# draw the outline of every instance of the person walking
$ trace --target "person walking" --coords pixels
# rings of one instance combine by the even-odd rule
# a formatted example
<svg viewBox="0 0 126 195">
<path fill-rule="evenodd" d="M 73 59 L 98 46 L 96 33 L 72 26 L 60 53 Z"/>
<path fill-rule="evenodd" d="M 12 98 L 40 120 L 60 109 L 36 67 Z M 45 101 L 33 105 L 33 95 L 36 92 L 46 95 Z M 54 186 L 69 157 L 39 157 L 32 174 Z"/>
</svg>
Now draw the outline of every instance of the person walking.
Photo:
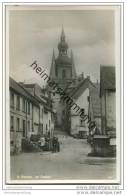
<svg viewBox="0 0 126 195">
<path fill-rule="evenodd" d="M 55 137 L 53 137 L 52 142 L 53 148 L 53 152 L 56 152 L 57 150 L 57 138 Z"/>
</svg>

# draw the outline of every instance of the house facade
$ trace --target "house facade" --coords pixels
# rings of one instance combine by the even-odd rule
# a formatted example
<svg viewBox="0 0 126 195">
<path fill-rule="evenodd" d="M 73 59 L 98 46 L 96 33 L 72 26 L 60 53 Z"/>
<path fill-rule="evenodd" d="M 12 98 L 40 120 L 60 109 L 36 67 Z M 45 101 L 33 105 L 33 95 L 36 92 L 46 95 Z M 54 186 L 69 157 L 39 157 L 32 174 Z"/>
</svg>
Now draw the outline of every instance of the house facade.
<svg viewBox="0 0 126 195">
<path fill-rule="evenodd" d="M 20 152 L 22 148 L 21 146 L 23 137 L 24 138 L 30 138 L 31 134 L 38 135 L 48 135 L 53 136 L 54 126 L 54 113 L 50 104 L 47 103 L 48 98 L 42 95 L 42 98 L 41 98 L 34 93 L 32 93 L 35 89 L 31 90 L 27 90 L 22 83 L 17 83 L 14 79 L 10 78 L 10 107 L 10 148 L 11 152 Z M 43 98 L 46 98 L 44 102 Z M 36 93 L 38 94 L 38 90 Z"/>
<path fill-rule="evenodd" d="M 70 115 L 65 117 L 69 119 L 68 120 L 67 124 L 69 124 L 69 133 L 72 135 L 77 135 L 81 138 L 85 138 L 88 136 L 89 132 L 88 126 L 89 126 L 88 120 L 90 116 L 91 121 L 93 121 L 97 118 L 95 118 L 91 109 L 92 102 L 91 100 L 89 104 L 89 100 L 92 91 L 95 87 L 94 83 L 92 83 L 89 76 L 86 78 L 83 77 L 80 81 L 79 81 L 74 89 L 73 88 L 69 94 L 72 99 L 76 105 L 80 107 L 79 111 L 75 111 L 74 107 L 71 107 L 69 114 Z M 82 112 L 85 116 L 83 119 L 80 114 Z M 66 112 L 68 111 L 68 107 L 66 107 Z M 91 118 L 89 113 L 93 114 Z"/>
<path fill-rule="evenodd" d="M 99 130 L 100 134 L 102 133 L 101 126 L 101 109 L 100 94 L 100 85 L 97 81 L 97 83 L 93 83 L 93 86 L 90 87 L 89 97 L 88 102 L 89 100 L 89 118 L 91 122 L 95 122 L 96 126 Z"/>
<path fill-rule="evenodd" d="M 102 125 L 101 123 L 102 129 L 102 134 L 107 135 L 110 139 L 110 145 L 113 151 L 113 153 L 116 149 L 116 88 L 115 71 L 115 67 L 113 66 L 101 66 L 100 71 L 100 91 L 101 105 L 101 109 Z"/>
<path fill-rule="evenodd" d="M 54 113 L 52 105 L 52 101 L 49 95 L 46 90 L 43 90 L 37 83 L 31 84 L 22 83 L 23 87 L 32 95 L 33 95 L 35 99 L 39 102 L 39 109 L 34 109 L 33 113 L 34 117 L 34 125 L 35 129 L 34 133 L 36 134 L 38 131 L 40 135 L 48 135 L 53 136 L 54 128 Z"/>
<path fill-rule="evenodd" d="M 113 66 L 101 66 L 100 69 L 100 95 L 101 123 L 101 129 L 99 133 L 95 134 L 94 133 L 93 140 L 94 144 L 91 146 L 92 150 L 90 154 L 90 155 L 99 156 L 115 156 L 116 154 L 116 96 L 115 77 L 115 67 Z"/>
<path fill-rule="evenodd" d="M 16 81 L 11 78 L 10 79 L 10 119 L 10 148 L 13 153 L 14 150 L 21 151 L 21 144 L 22 138 L 27 137 L 29 133 L 29 132 L 33 132 L 35 129 L 34 130 L 33 119 L 33 110 L 39 108 L 39 106 L 38 102 L 25 91 Z"/>
</svg>

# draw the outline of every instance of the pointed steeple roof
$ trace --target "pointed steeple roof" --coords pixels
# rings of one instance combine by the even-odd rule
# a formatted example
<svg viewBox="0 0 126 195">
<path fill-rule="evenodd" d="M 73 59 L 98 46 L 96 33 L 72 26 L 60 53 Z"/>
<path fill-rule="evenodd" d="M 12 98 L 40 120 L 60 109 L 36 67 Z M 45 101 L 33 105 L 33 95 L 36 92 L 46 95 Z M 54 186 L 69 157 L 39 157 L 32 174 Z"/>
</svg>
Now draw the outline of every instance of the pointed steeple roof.
<svg viewBox="0 0 126 195">
<path fill-rule="evenodd" d="M 72 78 L 75 78 L 76 76 L 76 71 L 75 67 L 73 54 L 72 49 L 71 51 L 71 55 L 72 67 Z"/>
<path fill-rule="evenodd" d="M 52 61 L 51 65 L 50 74 L 50 78 L 55 78 L 55 57 L 54 48 L 53 50 Z"/>
<path fill-rule="evenodd" d="M 59 54 L 61 55 L 64 54 L 62 55 L 67 54 L 68 45 L 65 40 L 65 35 L 63 25 L 62 27 L 61 36 L 60 37 L 60 41 L 58 45 Z"/>
<path fill-rule="evenodd" d="M 61 37 L 61 41 L 65 41 L 65 35 L 63 26 L 62 24 L 62 28 Z"/>
</svg>

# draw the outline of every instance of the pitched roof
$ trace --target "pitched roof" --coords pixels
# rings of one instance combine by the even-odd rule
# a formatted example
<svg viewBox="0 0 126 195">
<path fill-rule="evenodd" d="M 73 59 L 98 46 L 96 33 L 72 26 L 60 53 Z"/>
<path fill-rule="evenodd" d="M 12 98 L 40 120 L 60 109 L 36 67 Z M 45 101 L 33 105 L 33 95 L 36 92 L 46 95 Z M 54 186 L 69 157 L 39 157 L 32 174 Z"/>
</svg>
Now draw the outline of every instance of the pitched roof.
<svg viewBox="0 0 126 195">
<path fill-rule="evenodd" d="M 100 84 L 96 83 L 95 85 L 94 83 L 95 87 L 91 87 L 90 90 L 90 99 L 92 106 L 93 113 L 94 117 L 100 117 L 101 115 L 101 111 L 100 98 L 99 94 L 100 90 Z"/>
<path fill-rule="evenodd" d="M 25 83 L 27 84 L 23 83 L 22 84 L 26 86 L 24 87 L 30 88 L 28 87 L 34 88 L 36 84 L 37 83 L 31 83 L 29 84 Z"/>
<path fill-rule="evenodd" d="M 39 106 L 39 104 L 37 100 L 29 93 L 18 83 L 12 78 L 10 76 L 9 81 L 9 87 L 15 91 L 17 93 L 29 100 L 33 102 L 31 103 L 33 103 L 37 106 Z"/>
<path fill-rule="evenodd" d="M 53 112 L 53 110 L 51 106 L 51 105 L 48 104 L 43 101 L 40 97 L 35 95 L 34 97 L 39 101 L 37 102 L 41 102 L 39 103 L 43 104 L 44 107 L 49 111 Z"/>
<path fill-rule="evenodd" d="M 66 93 L 68 91 L 69 92 L 76 88 L 84 79 L 83 74 L 80 75 L 70 81 L 65 88 Z"/>
<path fill-rule="evenodd" d="M 34 88 L 38 87 L 41 94 L 38 96 L 39 95 L 35 92 L 36 97 L 39 97 L 41 99 L 42 98 L 47 101 L 50 100 L 49 97 L 46 96 L 42 93 L 44 89 L 40 87 L 40 85 L 36 83 L 27 84 L 23 83 L 22 82 L 22 86 L 27 90 L 27 88 L 31 88 L 36 89 Z"/>
<path fill-rule="evenodd" d="M 101 115 L 100 99 L 99 95 L 100 89 L 100 85 L 99 83 L 95 83 L 91 82 L 90 78 L 88 77 L 80 81 L 76 87 L 72 89 L 69 95 L 73 98 L 78 99 L 76 98 L 80 97 L 83 92 L 88 88 L 89 88 L 89 93 L 91 100 L 91 101 L 93 112 L 94 117 L 100 117 Z"/>
<path fill-rule="evenodd" d="M 26 84 L 22 83 L 21 86 L 29 93 L 31 94 L 29 95 L 32 95 L 39 103 L 43 104 L 44 107 L 49 111 L 53 112 L 53 111 L 49 102 L 47 101 L 50 100 L 48 97 L 46 97 L 43 95 L 38 96 L 37 94 L 34 94 L 34 96 L 28 91 L 28 88 L 35 88 L 33 87 L 38 86 L 41 90 L 41 88 L 38 84 L 34 83 L 36 84 Z M 43 97 L 46 101 L 46 102 L 42 99 Z"/>
<path fill-rule="evenodd" d="M 105 90 L 114 90 L 116 89 L 115 72 L 115 67 L 113 66 L 101 66 L 100 69 L 100 95 L 101 95 L 103 94 Z"/>
<path fill-rule="evenodd" d="M 93 83 L 92 83 L 88 77 L 85 79 L 84 79 L 80 82 L 78 84 L 70 93 L 70 97 L 71 96 L 76 99 L 88 88 L 90 88 L 90 86 L 95 87 Z"/>
</svg>

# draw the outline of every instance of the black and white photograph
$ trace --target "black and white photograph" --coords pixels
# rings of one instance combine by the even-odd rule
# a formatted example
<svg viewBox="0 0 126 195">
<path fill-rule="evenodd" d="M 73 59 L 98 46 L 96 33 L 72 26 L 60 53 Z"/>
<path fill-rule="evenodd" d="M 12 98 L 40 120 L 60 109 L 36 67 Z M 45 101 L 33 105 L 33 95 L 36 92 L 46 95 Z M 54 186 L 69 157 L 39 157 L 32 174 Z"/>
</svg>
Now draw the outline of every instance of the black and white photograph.
<svg viewBox="0 0 126 195">
<path fill-rule="evenodd" d="M 6 78 L 7 82 L 6 91 L 7 95 L 6 110 L 7 117 L 6 122 L 6 179 L 7 183 L 18 184 L 24 184 L 35 183 L 39 184 L 58 183 L 91 183 L 108 184 L 120 182 L 120 161 L 121 149 L 120 142 L 121 132 L 120 109 L 121 102 L 120 95 L 120 76 L 121 72 L 120 51 L 120 6 L 116 5 L 111 6 L 99 5 L 101 6 L 91 5 L 90 6 L 84 5 L 80 6 L 74 5 L 34 5 L 24 5 L 16 6 L 12 5 L 6 6 L 6 61 L 7 71 Z"/>
</svg>

